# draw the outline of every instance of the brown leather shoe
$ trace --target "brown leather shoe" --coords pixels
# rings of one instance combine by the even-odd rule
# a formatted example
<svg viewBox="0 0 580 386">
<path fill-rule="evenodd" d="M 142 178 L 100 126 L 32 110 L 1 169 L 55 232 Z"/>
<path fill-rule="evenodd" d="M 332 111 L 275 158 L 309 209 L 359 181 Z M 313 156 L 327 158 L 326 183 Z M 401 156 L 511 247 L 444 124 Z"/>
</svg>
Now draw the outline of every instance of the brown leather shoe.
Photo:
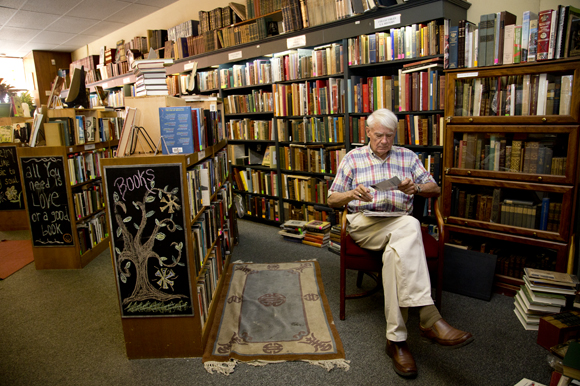
<svg viewBox="0 0 580 386">
<path fill-rule="evenodd" d="M 398 375 L 405 377 L 415 377 L 417 374 L 417 370 L 415 362 L 413 357 L 408 348 L 406 341 L 398 342 L 387 340 L 386 351 L 389 357 L 391 357 L 393 365 L 393 368 Z"/>
<path fill-rule="evenodd" d="M 424 328 L 420 325 L 421 332 L 421 336 L 425 339 L 433 343 L 436 343 L 446 348 L 458 348 L 467 345 L 473 341 L 473 337 L 469 332 L 465 332 L 454 328 L 442 319 L 440 319 L 430 328 Z"/>
</svg>

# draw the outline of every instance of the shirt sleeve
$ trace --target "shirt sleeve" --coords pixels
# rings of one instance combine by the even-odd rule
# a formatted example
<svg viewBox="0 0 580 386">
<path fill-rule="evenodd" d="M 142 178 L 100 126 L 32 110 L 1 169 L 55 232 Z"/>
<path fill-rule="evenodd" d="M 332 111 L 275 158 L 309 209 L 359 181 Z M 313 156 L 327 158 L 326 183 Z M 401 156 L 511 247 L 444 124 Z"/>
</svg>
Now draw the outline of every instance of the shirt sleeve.
<svg viewBox="0 0 580 386">
<path fill-rule="evenodd" d="M 338 168 L 337 173 L 329 190 L 328 191 L 328 196 L 336 192 L 342 193 L 352 189 L 351 185 L 353 180 L 353 170 L 350 158 L 347 154 L 342 160 Z"/>
<path fill-rule="evenodd" d="M 426 170 L 421 161 L 418 157 L 415 157 L 415 160 L 412 166 L 412 170 L 413 178 L 414 182 L 420 184 L 425 184 L 429 182 L 437 183 L 436 182 L 429 172 Z"/>
</svg>

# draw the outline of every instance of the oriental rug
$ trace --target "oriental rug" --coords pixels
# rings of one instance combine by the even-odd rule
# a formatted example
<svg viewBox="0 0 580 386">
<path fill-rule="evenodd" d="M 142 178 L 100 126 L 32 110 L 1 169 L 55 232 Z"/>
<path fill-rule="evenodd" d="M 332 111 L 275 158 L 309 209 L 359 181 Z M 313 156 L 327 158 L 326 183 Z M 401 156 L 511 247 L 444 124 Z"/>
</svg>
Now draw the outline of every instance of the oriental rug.
<svg viewBox="0 0 580 386">
<path fill-rule="evenodd" d="M 0 279 L 5 279 L 28 264 L 34 261 L 32 249 L 32 244 L 31 240 L 14 240 L 6 241 L 7 240 L 0 242 Z"/>
<path fill-rule="evenodd" d="M 218 372 L 226 375 L 233 372 L 238 361 L 254 365 L 264 365 L 268 363 L 288 361 L 305 361 L 325 368 L 329 371 L 335 367 L 348 370 L 349 366 L 341 341 L 335 326 L 322 283 L 319 264 L 315 261 L 301 261 L 290 263 L 268 264 L 234 263 L 230 264 L 225 279 L 226 288 L 222 291 L 216 311 L 216 321 L 212 326 L 203 357 L 204 366 L 209 373 Z"/>
</svg>

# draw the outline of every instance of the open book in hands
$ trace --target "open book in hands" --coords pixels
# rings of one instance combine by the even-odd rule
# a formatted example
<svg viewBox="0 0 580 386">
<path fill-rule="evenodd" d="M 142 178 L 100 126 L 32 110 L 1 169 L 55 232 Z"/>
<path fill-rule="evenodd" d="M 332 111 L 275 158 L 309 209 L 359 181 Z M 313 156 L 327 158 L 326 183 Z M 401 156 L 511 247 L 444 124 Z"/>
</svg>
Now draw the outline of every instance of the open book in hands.
<svg viewBox="0 0 580 386">
<path fill-rule="evenodd" d="M 371 217 L 398 217 L 402 216 L 407 215 L 407 212 L 403 211 L 387 212 L 379 212 L 373 211 L 365 210 L 362 212 L 364 216 Z"/>
<path fill-rule="evenodd" d="M 396 176 L 389 179 L 373 185 L 370 187 L 378 191 L 388 191 L 393 190 L 398 188 L 399 184 L 401 184 L 401 180 Z"/>
</svg>

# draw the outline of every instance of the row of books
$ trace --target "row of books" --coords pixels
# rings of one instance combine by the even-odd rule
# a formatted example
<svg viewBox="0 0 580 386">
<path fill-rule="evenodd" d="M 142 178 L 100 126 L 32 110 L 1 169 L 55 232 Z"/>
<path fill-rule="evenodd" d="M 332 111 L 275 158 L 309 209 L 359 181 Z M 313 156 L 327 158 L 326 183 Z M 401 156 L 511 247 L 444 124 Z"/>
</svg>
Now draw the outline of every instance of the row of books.
<svg viewBox="0 0 580 386">
<path fill-rule="evenodd" d="M 280 165 L 282 169 L 293 171 L 300 171 L 314 173 L 322 173 L 335 174 L 342 159 L 347 153 L 344 145 L 333 146 L 313 145 L 305 145 L 291 144 L 290 146 L 280 147 L 279 151 Z"/>
<path fill-rule="evenodd" d="M 331 78 L 323 80 L 307 81 L 303 83 L 281 84 L 273 84 L 274 100 L 274 112 L 275 116 L 301 116 L 306 115 L 339 114 L 345 112 L 345 100 L 343 84 L 344 80 L 339 78 Z"/>
<path fill-rule="evenodd" d="M 344 117 L 326 116 L 320 118 L 314 117 L 298 119 L 276 119 L 276 126 L 278 134 L 278 140 L 282 142 L 299 142 L 304 143 L 313 142 L 336 143 L 340 143 L 344 142 Z"/>
<path fill-rule="evenodd" d="M 209 314 L 209 309 L 214 297 L 215 291 L 219 277 L 218 271 L 223 268 L 220 267 L 224 260 L 220 253 L 218 251 L 218 246 L 215 246 L 208 257 L 206 263 L 199 274 L 197 276 L 196 289 L 198 298 L 198 302 L 200 306 L 200 318 L 202 329 L 203 329 L 207 321 Z"/>
<path fill-rule="evenodd" d="M 219 110 L 213 111 L 206 109 L 187 106 L 180 106 L 176 107 L 159 107 L 160 133 L 163 138 L 163 142 L 162 146 L 163 154 L 188 154 L 203 150 L 210 146 L 212 146 L 225 139 L 225 133 L 221 118 L 221 113 Z"/>
<path fill-rule="evenodd" d="M 270 59 L 271 64 L 272 82 L 291 81 L 315 77 L 336 75 L 344 72 L 343 53 L 343 48 L 341 43 L 333 43 L 327 45 L 319 46 L 312 49 L 297 49 L 274 54 L 274 57 Z"/>
<path fill-rule="evenodd" d="M 352 94 L 350 111 L 356 113 L 370 113 L 381 108 L 386 108 L 392 111 L 422 111 L 443 110 L 445 99 L 445 76 L 437 70 L 437 66 L 424 71 L 399 69 L 399 75 L 370 77 L 351 76 L 349 84 L 349 94 Z"/>
<path fill-rule="evenodd" d="M 98 65 L 96 69 L 92 70 L 86 70 L 86 77 L 85 81 L 87 84 L 99 81 L 126 74 L 130 72 L 129 62 L 125 61 L 117 61 L 119 62 L 114 62 Z"/>
<path fill-rule="evenodd" d="M 309 221 L 314 220 L 329 221 L 329 214 L 325 211 L 321 211 L 314 209 L 314 205 L 310 204 L 297 204 L 289 202 L 283 202 L 282 209 L 284 214 L 284 218 L 290 220 L 294 220 Z M 335 210 L 334 214 L 335 218 L 340 218 L 340 211 Z"/>
<path fill-rule="evenodd" d="M 100 183 L 84 186 L 81 190 L 73 194 L 73 202 L 77 219 L 81 219 L 91 215 L 99 211 L 104 208 L 104 202 L 103 198 L 102 187 Z"/>
<path fill-rule="evenodd" d="M 55 117 L 49 118 L 47 123 L 44 124 L 45 135 L 48 146 L 65 146 L 82 145 L 88 143 L 95 143 L 113 140 L 119 138 L 123 123 L 123 118 L 119 117 L 103 118 L 98 118 L 91 116 L 77 115 L 74 120 L 68 117 Z"/>
<path fill-rule="evenodd" d="M 349 65 L 356 65 L 378 63 L 395 60 L 416 58 L 444 54 L 444 25 L 438 25 L 436 20 L 423 24 L 414 24 L 379 32 L 372 34 L 359 36 L 348 39 L 348 59 Z"/>
<path fill-rule="evenodd" d="M 283 198 L 291 200 L 323 204 L 326 203 L 328 193 L 328 189 L 330 185 L 328 180 L 320 179 L 314 177 L 282 174 L 282 187 L 281 187 Z"/>
<path fill-rule="evenodd" d="M 274 140 L 272 126 L 274 121 L 270 120 L 254 120 L 247 118 L 242 119 L 232 119 L 226 123 L 226 129 L 229 139 L 238 140 Z"/>
<path fill-rule="evenodd" d="M 521 279 L 524 274 L 524 267 L 548 270 L 555 270 L 555 260 L 541 253 L 535 255 L 521 252 L 517 253 L 509 253 L 503 254 L 501 251 L 497 254 L 498 256 L 496 267 L 496 274 Z"/>
<path fill-rule="evenodd" d="M 215 8 L 209 11 L 199 11 L 199 32 L 202 33 L 218 29 L 229 26 L 245 19 L 246 19 L 246 14 L 240 14 L 240 11 L 251 12 L 248 7 L 247 11 L 244 5 L 236 3 L 229 3 L 229 6 Z M 253 18 L 253 16 L 248 18 Z"/>
<path fill-rule="evenodd" d="M 256 60 L 248 62 L 244 64 L 236 64 L 231 67 L 223 68 L 219 69 L 220 88 L 244 87 L 254 85 L 272 83 L 272 77 L 271 64 L 270 60 L 256 59 Z"/>
<path fill-rule="evenodd" d="M 329 222 L 317 220 L 306 221 L 296 220 L 289 220 L 280 225 L 281 229 L 279 232 L 283 239 L 288 241 L 302 243 L 304 244 L 321 248 L 329 245 L 331 226 Z"/>
<path fill-rule="evenodd" d="M 242 199 L 244 206 L 246 215 L 259 219 L 262 219 L 272 221 L 280 221 L 279 200 L 251 194 L 243 194 Z"/>
<path fill-rule="evenodd" d="M 273 93 L 267 91 L 254 89 L 251 94 L 243 95 L 228 95 L 224 103 L 225 114 L 253 113 L 260 112 L 273 112 Z"/>
<path fill-rule="evenodd" d="M 189 194 L 188 199 L 191 210 L 190 215 L 192 219 L 206 207 L 211 203 L 211 197 L 217 192 L 221 192 L 224 188 L 229 197 L 231 194 L 231 186 L 227 180 L 228 173 L 228 158 L 227 151 L 224 150 L 217 153 L 215 157 L 210 158 L 201 163 L 195 165 L 187 171 L 186 176 Z"/>
<path fill-rule="evenodd" d="M 336 224 L 331 226 L 330 236 L 329 241 L 328 250 L 334 253 L 339 254 L 340 254 L 341 246 L 341 226 L 340 224 Z"/>
<path fill-rule="evenodd" d="M 125 93 L 124 88 L 119 90 L 109 90 L 106 100 L 106 107 L 114 107 L 112 108 L 124 107 L 124 103 Z M 91 94 L 89 97 L 90 108 L 97 108 L 103 105 L 100 98 L 97 94 Z M 129 90 L 130 96 L 134 96 L 135 89 L 134 85 L 126 84 Z"/>
<path fill-rule="evenodd" d="M 282 9 L 283 0 L 247 0 L 245 9 L 246 11 L 246 18 L 250 19 L 266 15 Z"/>
<path fill-rule="evenodd" d="M 567 302 L 567 297 L 574 297 L 577 290 L 579 282 L 576 276 L 565 273 L 535 269 L 524 267 L 525 276 L 523 276 L 524 284 L 520 288 L 515 297 L 514 306 L 515 304 L 514 312 L 526 330 L 539 330 L 540 318 L 560 312 L 562 307 L 566 306 Z"/>
<path fill-rule="evenodd" d="M 460 168 L 469 169 L 539 174 L 566 175 L 566 156 L 554 157 L 554 143 L 544 143 L 534 140 L 516 139 L 525 137 L 528 135 L 515 135 L 511 140 L 498 134 L 468 133 L 463 133 L 462 138 L 455 147 L 455 155 L 454 166 Z"/>
<path fill-rule="evenodd" d="M 251 169 L 240 169 L 234 168 L 232 173 L 235 189 L 251 193 L 273 196 L 279 196 L 277 173 L 273 171 L 266 171 Z"/>
<path fill-rule="evenodd" d="M 193 253 L 195 265 L 196 277 L 203 268 L 207 255 L 212 249 L 222 230 L 225 223 L 225 208 L 223 200 L 217 200 L 212 202 L 205 207 L 203 212 L 198 215 L 192 225 L 192 234 L 194 242 L 194 249 Z"/>
<path fill-rule="evenodd" d="M 101 176 L 101 159 L 106 158 L 112 158 L 112 153 L 111 149 L 101 149 L 97 150 L 87 151 L 81 153 L 69 154 L 67 161 L 69 170 L 70 182 L 72 186 L 82 183 L 93 180 Z"/>
<path fill-rule="evenodd" d="M 81 255 L 87 252 L 103 240 L 108 236 L 106 220 L 104 211 L 86 221 L 81 222 L 76 225 L 79 241 L 79 247 Z"/>
<path fill-rule="evenodd" d="M 552 74 L 543 73 L 514 76 L 507 76 L 484 78 L 458 79 L 455 84 L 454 115 L 459 116 L 517 116 L 540 115 L 570 115 L 573 75 L 564 75 L 560 76 Z"/>
<path fill-rule="evenodd" d="M 425 168 L 433 177 L 438 184 L 441 185 L 442 175 L 441 171 L 442 163 L 442 152 L 436 151 L 432 152 L 415 152 L 419 159 L 422 163 Z M 431 214 L 431 201 L 428 199 L 426 202 L 426 207 L 430 213 L 425 213 L 426 216 Z"/>
<path fill-rule="evenodd" d="M 466 20 L 459 21 L 458 26 L 452 26 L 449 32 L 450 68 L 482 67 L 487 66 L 513 64 L 563 58 L 580 55 L 574 40 L 580 24 L 580 9 L 570 6 L 559 5 L 554 9 L 543 10 L 537 14 L 530 11 L 524 11 L 520 24 L 517 16 L 507 11 L 481 15 L 478 25 Z"/>
<path fill-rule="evenodd" d="M 220 85 L 219 71 L 220 70 L 216 69 L 211 71 L 197 72 L 197 80 L 199 87 L 200 92 L 210 91 L 214 91 L 218 90 Z"/>
<path fill-rule="evenodd" d="M 503 192 L 501 188 L 494 188 L 491 194 L 485 192 L 481 193 L 469 192 L 461 188 L 454 186 L 452 190 L 451 216 L 506 225 L 554 232 L 558 233 L 561 213 L 561 203 L 552 198 L 545 197 L 539 202 L 517 199 L 503 199 Z"/>
</svg>

